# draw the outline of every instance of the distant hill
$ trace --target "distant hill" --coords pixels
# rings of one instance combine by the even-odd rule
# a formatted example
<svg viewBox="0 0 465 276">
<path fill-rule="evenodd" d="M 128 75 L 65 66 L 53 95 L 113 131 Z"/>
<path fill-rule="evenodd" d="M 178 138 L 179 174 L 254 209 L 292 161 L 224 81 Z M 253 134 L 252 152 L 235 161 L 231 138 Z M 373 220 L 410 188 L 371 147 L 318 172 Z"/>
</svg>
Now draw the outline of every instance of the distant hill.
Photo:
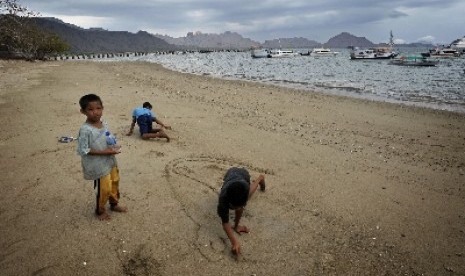
<svg viewBox="0 0 465 276">
<path fill-rule="evenodd" d="M 186 37 L 175 38 L 165 35 L 155 34 L 155 36 L 164 40 L 168 43 L 179 46 L 185 49 L 234 49 L 241 50 L 259 47 L 260 43 L 244 37 L 236 33 L 227 31 L 221 34 L 206 34 L 199 32 L 191 32 L 187 33 Z"/>
<path fill-rule="evenodd" d="M 320 47 L 321 43 L 305 38 L 300 37 L 298 38 L 282 38 L 270 40 L 266 40 L 262 45 L 262 47 L 267 48 L 289 48 L 293 49 L 298 48 L 309 48 Z"/>
<path fill-rule="evenodd" d="M 301 37 L 297 38 L 283 38 L 270 40 L 266 40 L 262 45 L 263 47 L 268 48 L 312 48 L 325 46 L 331 48 L 346 48 L 350 46 L 359 47 L 372 47 L 376 45 L 364 37 L 358 37 L 346 32 L 340 34 L 331 38 L 325 43 L 321 43 L 316 41 Z"/>
<path fill-rule="evenodd" d="M 373 47 L 376 45 L 364 37 L 358 37 L 346 32 L 342 32 L 342 33 L 331 38 L 324 44 L 326 47 L 335 48 L 346 48 L 351 46 L 364 48 L 365 47 Z"/>
<path fill-rule="evenodd" d="M 108 31 L 98 28 L 88 29 L 84 29 L 74 25 L 66 23 L 55 18 L 49 18 L 38 17 L 32 18 L 36 23 L 38 27 L 55 33 L 71 46 L 70 52 L 75 53 L 111 52 L 151 52 L 176 50 L 177 47 L 166 42 L 166 41 L 144 31 L 140 31 L 136 33 L 132 33 L 125 31 Z"/>
<path fill-rule="evenodd" d="M 221 34 L 207 34 L 199 32 L 190 32 L 184 37 L 175 38 L 165 35 L 153 34 L 143 31 L 132 33 L 125 31 L 108 31 L 101 28 L 94 28 L 86 29 L 67 23 L 55 18 L 49 18 L 38 17 L 32 18 L 36 23 L 38 27 L 55 33 L 71 46 L 70 53 L 134 52 L 150 52 L 165 51 L 188 50 L 200 50 L 204 49 L 215 50 L 247 50 L 253 48 L 313 48 L 323 46 L 333 48 L 346 48 L 350 46 L 357 47 L 374 47 L 382 44 L 375 44 L 364 37 L 358 37 L 346 32 L 344 32 L 329 39 L 326 43 L 322 43 L 309 39 L 301 37 L 293 38 L 283 38 L 267 40 L 262 44 L 256 41 L 243 37 L 239 34 L 234 32 L 225 32 Z M 422 46 L 429 47 L 432 45 L 422 44 L 404 44 L 396 46 L 411 47 Z"/>
</svg>

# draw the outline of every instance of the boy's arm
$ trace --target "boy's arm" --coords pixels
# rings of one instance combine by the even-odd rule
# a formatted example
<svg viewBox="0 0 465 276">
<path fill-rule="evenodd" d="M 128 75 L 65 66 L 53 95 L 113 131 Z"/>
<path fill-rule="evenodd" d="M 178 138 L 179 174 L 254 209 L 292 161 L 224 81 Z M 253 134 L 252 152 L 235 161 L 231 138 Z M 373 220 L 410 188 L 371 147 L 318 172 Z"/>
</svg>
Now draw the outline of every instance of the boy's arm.
<svg viewBox="0 0 465 276">
<path fill-rule="evenodd" d="M 171 126 L 167 125 L 166 125 L 162 122 L 156 118 L 152 119 L 155 120 L 153 121 L 160 125 L 164 128 L 169 129 L 171 129 Z"/>
<path fill-rule="evenodd" d="M 119 146 L 115 146 L 117 147 L 109 147 L 103 150 L 100 150 L 90 149 L 90 151 L 86 154 L 91 155 L 112 155 L 119 154 L 121 151 Z"/>
<path fill-rule="evenodd" d="M 239 225 L 240 220 L 242 216 L 244 209 L 242 206 L 241 208 L 239 208 L 235 209 L 235 214 L 234 227 L 233 229 L 239 234 L 244 233 L 248 233 L 249 231 L 249 229 L 245 226 L 243 226 Z"/>
<path fill-rule="evenodd" d="M 132 135 L 136 122 L 136 117 L 133 116 L 133 118 L 130 128 L 129 132 L 127 133 L 127 137 L 128 136 Z"/>
<path fill-rule="evenodd" d="M 240 245 L 233 232 L 234 231 L 238 233 L 239 234 L 244 233 L 248 233 L 249 229 L 245 226 L 238 225 L 242 216 L 244 208 L 242 207 L 240 208 L 235 209 L 235 214 L 234 227 L 233 227 L 228 223 L 223 223 L 223 228 L 227 235 L 231 243 L 232 247 L 232 252 L 237 255 L 239 255 L 241 250 Z"/>
<path fill-rule="evenodd" d="M 249 195 L 249 199 L 250 199 L 260 185 L 260 189 L 263 191 L 265 190 L 265 186 L 264 182 L 265 178 L 263 174 L 261 174 L 254 180 L 253 180 L 250 186 Z"/>
<path fill-rule="evenodd" d="M 227 235 L 230 241 L 232 246 L 231 250 L 234 254 L 239 255 L 240 253 L 240 245 L 233 232 L 233 230 L 230 224 L 228 223 L 222 223 L 223 229 Z"/>
</svg>

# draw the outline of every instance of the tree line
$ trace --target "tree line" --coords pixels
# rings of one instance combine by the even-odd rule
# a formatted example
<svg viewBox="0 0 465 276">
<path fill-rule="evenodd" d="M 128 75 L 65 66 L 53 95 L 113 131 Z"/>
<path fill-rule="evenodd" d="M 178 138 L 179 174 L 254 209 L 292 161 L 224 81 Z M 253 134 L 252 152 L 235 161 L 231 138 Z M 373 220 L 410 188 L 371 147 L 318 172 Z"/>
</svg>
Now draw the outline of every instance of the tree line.
<svg viewBox="0 0 465 276">
<path fill-rule="evenodd" d="M 37 27 L 32 17 L 40 15 L 39 13 L 31 11 L 26 7 L 19 4 L 17 0 L 0 0 L 0 58 L 11 59 L 43 60 L 52 55 L 68 51 L 70 46 L 61 39 L 58 35 L 44 30 Z"/>
</svg>

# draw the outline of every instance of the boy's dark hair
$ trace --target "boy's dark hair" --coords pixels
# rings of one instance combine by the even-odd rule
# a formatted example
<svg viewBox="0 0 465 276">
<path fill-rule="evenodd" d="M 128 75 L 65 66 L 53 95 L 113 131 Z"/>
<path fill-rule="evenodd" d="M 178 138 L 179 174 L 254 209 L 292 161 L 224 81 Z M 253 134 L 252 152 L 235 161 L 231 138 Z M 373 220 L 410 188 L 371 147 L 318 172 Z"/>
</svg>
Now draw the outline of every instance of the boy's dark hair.
<svg viewBox="0 0 465 276">
<path fill-rule="evenodd" d="M 142 106 L 144 107 L 142 108 L 145 108 L 152 109 L 152 105 L 148 102 L 144 102 Z"/>
<path fill-rule="evenodd" d="M 86 95 L 81 97 L 79 101 L 79 104 L 82 110 L 86 109 L 90 102 L 99 102 L 102 106 L 103 104 L 100 98 L 100 97 L 94 94 L 88 94 Z"/>
</svg>

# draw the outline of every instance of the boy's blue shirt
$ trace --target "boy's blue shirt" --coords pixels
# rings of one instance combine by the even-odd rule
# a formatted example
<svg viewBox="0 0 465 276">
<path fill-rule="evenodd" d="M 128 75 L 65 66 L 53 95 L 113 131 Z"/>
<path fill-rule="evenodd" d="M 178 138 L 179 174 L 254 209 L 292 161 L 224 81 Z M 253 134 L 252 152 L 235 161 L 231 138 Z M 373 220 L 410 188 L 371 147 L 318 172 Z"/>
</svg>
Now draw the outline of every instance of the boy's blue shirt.
<svg viewBox="0 0 465 276">
<path fill-rule="evenodd" d="M 145 115 L 149 115 L 153 118 L 156 118 L 155 114 L 149 109 L 141 107 L 134 108 L 132 116 L 136 118 L 136 119 L 140 116 Z"/>
</svg>

